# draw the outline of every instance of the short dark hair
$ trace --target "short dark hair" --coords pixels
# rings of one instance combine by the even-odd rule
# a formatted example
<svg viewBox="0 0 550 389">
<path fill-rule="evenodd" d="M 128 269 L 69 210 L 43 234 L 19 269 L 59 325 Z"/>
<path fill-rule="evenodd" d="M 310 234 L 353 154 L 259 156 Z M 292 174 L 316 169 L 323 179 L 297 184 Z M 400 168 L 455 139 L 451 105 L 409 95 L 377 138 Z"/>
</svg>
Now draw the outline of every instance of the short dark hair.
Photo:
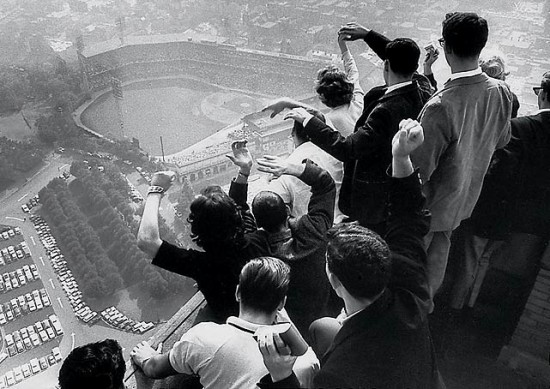
<svg viewBox="0 0 550 389">
<path fill-rule="evenodd" d="M 292 132 L 299 139 L 304 141 L 308 141 L 310 139 L 309 138 L 306 133 L 303 124 L 297 121 L 294 121 Z M 324 115 L 320 112 L 316 110 L 308 110 L 308 112 L 312 114 L 312 115 L 320 120 L 324 123 L 326 123 L 326 121 Z"/>
<path fill-rule="evenodd" d="M 226 194 L 219 186 L 209 186 L 203 190 L 201 194 L 195 197 L 190 206 L 190 213 L 187 220 L 191 225 L 191 232 L 192 240 L 205 250 L 218 249 L 224 249 L 234 245 L 242 240 L 243 232 L 243 224 L 241 216 L 236 204 L 233 199 Z"/>
<path fill-rule="evenodd" d="M 486 45 L 489 31 L 487 21 L 475 13 L 468 13 L 457 12 L 447 14 L 445 19 L 442 24 L 442 33 L 445 46 L 449 48 L 457 57 L 468 58 L 478 56 Z"/>
<path fill-rule="evenodd" d="M 364 227 L 349 223 L 343 223 L 332 228 L 328 231 L 327 262 L 329 271 L 337 276 L 341 283 L 351 295 L 357 298 L 373 298 L 383 291 L 389 281 L 391 270 L 391 257 L 387 243 L 376 233 Z"/>
<path fill-rule="evenodd" d="M 271 257 L 261 257 L 250 260 L 242 269 L 239 278 L 239 288 L 241 303 L 245 306 L 259 312 L 270 314 L 274 312 L 287 294 L 290 280 L 290 268 L 286 263 L 279 259 Z"/>
<path fill-rule="evenodd" d="M 397 38 L 387 44 L 385 50 L 385 55 L 393 72 L 405 76 L 411 76 L 417 70 L 420 56 L 420 49 L 416 43 L 412 39 L 406 38 Z"/>
<path fill-rule="evenodd" d="M 252 204 L 252 211 L 256 220 L 257 225 L 268 232 L 274 232 L 284 223 L 287 217 L 287 211 L 286 206 L 281 196 L 274 192 L 270 191 L 261 191 L 254 197 Z"/>
<path fill-rule="evenodd" d="M 325 105 L 331 108 L 335 108 L 350 103 L 353 97 L 354 84 L 349 81 L 345 73 L 337 67 L 333 65 L 330 65 L 318 71 L 316 87 L 315 89 L 321 100 Z"/>
<path fill-rule="evenodd" d="M 62 389 L 118 389 L 122 387 L 124 376 L 126 369 L 121 347 L 116 340 L 108 339 L 103 341 L 89 344 L 75 348 L 65 359 L 61 367 L 59 374 L 59 384 Z"/>
<path fill-rule="evenodd" d="M 544 73 L 542 77 L 541 84 L 542 89 L 550 98 L 550 71 L 548 71 Z"/>
</svg>

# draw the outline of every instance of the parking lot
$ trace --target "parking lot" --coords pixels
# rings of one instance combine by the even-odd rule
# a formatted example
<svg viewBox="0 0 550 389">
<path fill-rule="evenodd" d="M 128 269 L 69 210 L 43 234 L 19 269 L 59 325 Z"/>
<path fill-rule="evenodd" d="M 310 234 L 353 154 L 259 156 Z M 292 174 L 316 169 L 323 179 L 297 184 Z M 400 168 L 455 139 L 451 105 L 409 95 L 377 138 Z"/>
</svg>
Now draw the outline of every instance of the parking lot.
<svg viewBox="0 0 550 389">
<path fill-rule="evenodd" d="M 0 321 L 5 336 L 3 340 L 5 348 L 0 364 L 0 389 L 6 380 L 3 375 L 12 371 L 14 378 L 9 380 L 13 384 L 16 375 L 19 381 L 54 365 L 61 360 L 60 355 L 55 359 L 51 350 L 58 347 L 62 338 L 62 329 L 52 306 L 53 303 L 45 287 L 44 280 L 38 267 L 33 260 L 32 253 L 28 242 L 24 242 L 24 236 L 19 228 L 10 228 L 0 235 L 0 294 Z M 50 317 L 55 318 L 58 331 L 54 329 Z"/>
</svg>

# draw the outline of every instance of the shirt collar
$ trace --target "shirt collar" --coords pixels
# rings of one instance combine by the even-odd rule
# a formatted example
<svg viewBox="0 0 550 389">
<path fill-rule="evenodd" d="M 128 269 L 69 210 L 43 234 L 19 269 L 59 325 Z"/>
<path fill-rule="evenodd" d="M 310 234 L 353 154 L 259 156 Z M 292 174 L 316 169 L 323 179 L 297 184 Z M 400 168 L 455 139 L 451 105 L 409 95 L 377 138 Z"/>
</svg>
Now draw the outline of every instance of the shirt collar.
<svg viewBox="0 0 550 389">
<path fill-rule="evenodd" d="M 550 108 L 543 108 L 545 109 L 540 109 L 533 114 L 536 115 L 537 115 L 543 112 L 550 112 Z"/>
<path fill-rule="evenodd" d="M 386 94 L 387 94 L 395 90 L 412 84 L 412 79 L 411 81 L 407 81 L 392 85 L 393 86 L 388 87 L 385 93 Z"/>
<path fill-rule="evenodd" d="M 227 324 L 249 333 L 253 333 L 260 327 L 266 326 L 264 325 L 255 324 L 244 320 L 234 316 L 231 316 L 227 318 L 226 323 Z"/>
<path fill-rule="evenodd" d="M 482 71 L 480 67 L 476 67 L 478 68 L 472 70 L 454 73 L 450 76 L 449 80 L 455 80 L 455 79 L 468 77 L 478 75 L 482 73 Z"/>
</svg>

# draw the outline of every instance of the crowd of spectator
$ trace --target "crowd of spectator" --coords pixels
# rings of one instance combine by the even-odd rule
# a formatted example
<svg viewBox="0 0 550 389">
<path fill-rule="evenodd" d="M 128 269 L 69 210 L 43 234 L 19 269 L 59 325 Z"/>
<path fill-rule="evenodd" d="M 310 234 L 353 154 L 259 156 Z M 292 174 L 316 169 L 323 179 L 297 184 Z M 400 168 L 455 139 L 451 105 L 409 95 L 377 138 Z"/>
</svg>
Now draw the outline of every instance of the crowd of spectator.
<svg viewBox="0 0 550 389">
<path fill-rule="evenodd" d="M 113 77 L 126 81 L 166 77 L 191 76 L 222 86 L 266 94 L 289 94 L 300 96 L 310 92 L 310 78 L 315 69 L 319 67 L 322 62 L 237 48 L 232 46 L 179 41 L 152 44 L 134 44 L 97 54 L 84 59 L 86 72 L 92 92 L 110 88 Z"/>
<path fill-rule="evenodd" d="M 459 311 L 469 297 L 481 256 L 497 239 L 495 219 L 505 219 L 503 235 L 513 232 L 526 232 L 547 238 L 550 234 L 549 177 L 550 71 L 533 89 L 538 98 L 539 111 L 528 117 L 514 118 L 514 97 L 504 80 L 504 61 L 492 58 L 479 62 L 489 34 L 487 21 L 474 13 L 457 12 L 445 15 L 439 44 L 453 75 L 439 90 L 430 68 L 440 49 L 431 48 L 425 60 L 424 74 L 417 73 L 421 50 L 411 38 L 391 39 L 353 22 L 342 27 L 338 33 L 347 72 L 327 68 L 320 72 L 316 90 L 322 102 L 332 110 L 333 117 L 287 99 L 266 107 L 275 115 L 288 108 L 285 119 L 294 120 L 293 137 L 297 149 L 309 142 L 343 163 L 342 185 L 337 189 L 333 172 L 313 162 L 315 152 L 295 159 L 267 155 L 254 161 L 245 140 L 232 142 L 229 158 L 239 171 L 226 194 L 219 186 L 208 186 L 191 202 L 189 218 L 192 236 L 199 249 L 182 249 L 163 240 L 159 231 L 159 211 L 162 198 L 175 179 L 174 172 L 157 172 L 152 177 L 138 234 L 138 247 L 152 258 L 152 264 L 195 280 L 207 303 L 194 326 L 166 353 L 144 341 L 132 350 L 131 359 L 144 374 L 155 379 L 183 373 L 197 377 L 203 387 L 249 388 L 446 388 L 437 364 L 441 350 L 434 348 L 428 319 L 435 309 Z M 110 347 L 103 352 L 99 343 L 76 349 L 69 355 L 72 386 L 63 385 L 69 377 L 65 364 L 60 373 L 61 388 L 69 388 L 95 374 L 82 368 L 88 357 L 108 362 L 96 365 L 110 386 L 97 384 L 93 387 L 116 388 L 124 371 L 117 342 L 107 341 Z M 362 40 L 383 60 L 383 82 L 365 93 L 359 113 L 354 107 L 356 91 L 344 42 Z M 446 274 L 452 234 L 462 224 L 473 223 L 468 255 L 460 259 L 449 303 L 434 300 Z M 248 179 L 255 162 L 258 170 L 276 179 L 294 178 L 276 192 L 267 187 L 247 203 Z M 309 187 L 306 210 L 292 214 L 300 196 L 284 196 L 298 181 Z M 476 214 L 493 213 L 497 203 L 499 214 L 475 219 Z M 351 131 L 343 127 L 354 121 Z M 335 220 L 338 207 L 342 214 Z"/>
</svg>

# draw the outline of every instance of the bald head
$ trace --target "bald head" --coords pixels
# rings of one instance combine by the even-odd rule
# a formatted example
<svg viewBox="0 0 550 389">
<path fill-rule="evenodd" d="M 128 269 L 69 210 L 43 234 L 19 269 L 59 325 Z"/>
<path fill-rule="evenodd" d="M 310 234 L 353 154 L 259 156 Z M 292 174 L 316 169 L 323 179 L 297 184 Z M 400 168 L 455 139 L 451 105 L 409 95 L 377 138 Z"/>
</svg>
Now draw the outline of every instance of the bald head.
<svg viewBox="0 0 550 389">
<path fill-rule="evenodd" d="M 269 232 L 275 232 L 283 226 L 287 219 L 287 212 L 285 204 L 282 198 L 276 193 L 269 191 L 262 191 L 255 196 L 252 205 L 252 210 L 258 226 Z"/>
</svg>

